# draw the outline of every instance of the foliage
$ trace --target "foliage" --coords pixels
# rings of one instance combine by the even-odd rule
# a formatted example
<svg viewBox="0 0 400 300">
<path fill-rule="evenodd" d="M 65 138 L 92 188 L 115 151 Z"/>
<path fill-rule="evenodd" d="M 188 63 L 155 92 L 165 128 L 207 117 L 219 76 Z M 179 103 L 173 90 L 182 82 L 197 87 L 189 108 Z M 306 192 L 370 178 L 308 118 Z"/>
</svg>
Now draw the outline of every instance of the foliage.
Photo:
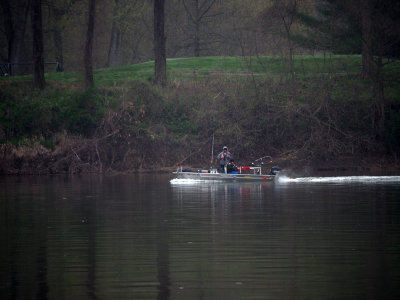
<svg viewBox="0 0 400 300">
<path fill-rule="evenodd" d="M 279 77 L 284 73 L 284 67 L 282 63 L 282 58 L 277 56 L 258 56 L 249 58 L 237 57 L 212 57 L 167 59 L 167 66 L 168 77 L 170 82 L 183 80 L 190 81 L 207 78 L 213 76 L 239 77 L 244 78 L 253 75 L 264 79 L 266 74 Z M 316 74 L 348 74 L 360 72 L 361 58 L 359 55 L 303 55 L 294 57 L 294 66 L 297 76 L 304 77 L 312 77 Z M 96 86 L 100 88 L 128 84 L 133 81 L 152 82 L 151 77 L 154 72 L 154 62 L 150 61 L 142 63 L 120 67 L 101 69 L 95 70 L 94 75 Z M 46 73 L 46 81 L 60 84 L 68 86 L 73 85 L 78 88 L 82 83 L 83 77 L 81 73 L 75 72 L 60 72 L 58 73 Z M 31 79 L 31 76 L 0 77 L 0 82 L 25 82 Z M 400 64 L 396 63 L 386 66 L 387 74 L 397 74 Z"/>
<path fill-rule="evenodd" d="M 155 165 L 169 166 L 188 157 L 187 163 L 206 166 L 210 164 L 211 142 L 214 135 L 216 150 L 227 143 L 238 161 L 243 162 L 251 158 L 269 155 L 301 160 L 332 160 L 344 156 L 367 155 L 381 153 L 382 145 L 390 153 L 399 153 L 399 88 L 396 82 L 399 68 L 394 64 L 385 69 L 387 106 L 384 144 L 377 140 L 373 132 L 375 117 L 372 109 L 375 105 L 370 81 L 362 79 L 359 74 L 361 64 L 359 56 L 343 56 L 321 57 L 304 56 L 295 58 L 296 79 L 288 79 L 281 74 L 279 59 L 274 57 L 254 57 L 251 64 L 238 58 L 206 58 L 203 63 L 201 58 L 168 61 L 169 72 L 178 74 L 200 70 L 204 72 L 203 77 L 187 76 L 182 80 L 173 77 L 166 88 L 154 86 L 147 80 L 129 80 L 125 78 L 137 78 L 137 73 L 151 69 L 151 63 L 113 69 L 98 70 L 95 75 L 102 79 L 96 88 L 85 91 L 82 86 L 77 86 L 72 74 L 64 73 L 65 82 L 56 74 L 49 75 L 49 87 L 43 91 L 31 91 L 30 85 L 18 78 L 0 80 L 2 91 L 0 95 L 0 135 L 2 143 L 26 144 L 30 139 L 33 145 L 37 142 L 61 156 L 53 169 L 57 171 L 80 172 L 89 165 L 92 171 L 119 171 L 146 168 Z M 82 136 L 78 140 L 72 136 Z M 243 70 L 236 73 L 232 70 Z"/>
<path fill-rule="evenodd" d="M 394 0 L 381 1 L 373 0 L 362 1 L 336 0 L 323 0 L 316 7 L 316 13 L 312 14 L 299 12 L 297 16 L 300 22 L 309 29 L 297 32 L 292 38 L 300 44 L 310 49 L 324 50 L 331 51 L 336 54 L 352 54 L 361 53 L 362 44 L 366 37 L 366 32 L 362 32 L 367 30 L 371 41 L 368 51 L 377 56 L 379 55 L 389 58 L 398 58 L 399 54 L 400 41 L 398 28 L 400 20 L 399 18 L 400 8 L 398 1 Z M 369 24 L 366 30 L 366 24 Z"/>
<path fill-rule="evenodd" d="M 45 139 L 60 131 L 65 130 L 75 134 L 91 135 L 96 128 L 106 109 L 103 96 L 98 92 L 94 90 L 72 92 L 69 90 L 63 90 L 57 89 L 40 92 L 35 91 L 31 93 L 27 91 L 17 92 L 15 87 L 11 87 L 0 94 L 0 115 L 2 115 L 0 123 L 2 134 L 1 142 L 12 141 L 17 141 L 22 138 L 27 137 L 41 137 Z"/>
<path fill-rule="evenodd" d="M 341 5 L 343 1 L 327 0 L 329 1 L 322 1 L 316 8 L 317 13 L 312 14 L 301 12 L 297 12 L 297 18 L 308 30 L 299 31 L 291 37 L 299 44 L 310 49 L 327 51 L 331 51 L 336 54 L 352 54 L 361 53 L 361 32 L 357 22 L 359 21 L 355 16 L 350 14 L 348 10 Z"/>
<path fill-rule="evenodd" d="M 57 105 L 58 117 L 55 117 L 54 121 L 60 124 L 64 128 L 72 133 L 86 135 L 84 136 L 89 136 L 93 133 L 97 126 L 99 121 L 103 116 L 105 109 L 105 98 L 94 89 L 90 89 L 86 91 L 75 93 L 68 98 L 62 97 Z"/>
<path fill-rule="evenodd" d="M 254 38 L 260 36 L 257 32 L 255 17 L 265 5 L 265 0 L 242 1 L 236 0 L 217 1 L 213 0 L 190 1 L 186 0 L 172 0 L 165 3 L 166 17 L 167 47 L 167 57 L 182 57 L 193 56 L 196 48 L 201 55 L 241 55 L 245 53 L 260 54 L 265 52 L 268 42 L 258 39 L 256 49 Z M 153 59 L 153 10 L 152 1 L 132 0 L 97 0 L 96 20 L 93 59 L 93 65 L 95 69 L 107 67 L 137 63 Z M 87 1 L 75 0 L 54 0 L 42 2 L 45 58 L 46 62 L 58 61 L 63 64 L 63 69 L 67 71 L 82 71 L 83 46 L 87 28 Z M 17 1 L 5 0 L 4 3 L 9 5 L 12 13 L 7 13 L 0 4 L 0 14 L 5 21 L 10 20 L 14 25 L 14 32 L 8 35 L 6 27 L 0 33 L 0 61 L 10 61 L 7 57 L 9 38 L 13 35 L 18 41 L 18 48 L 22 50 L 18 58 L 11 61 L 31 61 L 31 50 L 30 43 L 32 39 L 29 21 L 29 0 L 21 0 Z M 30 72 L 30 67 L 23 70 L 25 75 Z"/>
<path fill-rule="evenodd" d="M 400 138 L 400 111 L 398 108 L 396 112 L 396 110 L 390 110 L 387 112 L 388 116 L 387 117 L 387 123 L 385 129 L 385 141 L 388 148 L 391 152 L 396 153 L 400 153 L 400 142 L 399 144 Z"/>
</svg>

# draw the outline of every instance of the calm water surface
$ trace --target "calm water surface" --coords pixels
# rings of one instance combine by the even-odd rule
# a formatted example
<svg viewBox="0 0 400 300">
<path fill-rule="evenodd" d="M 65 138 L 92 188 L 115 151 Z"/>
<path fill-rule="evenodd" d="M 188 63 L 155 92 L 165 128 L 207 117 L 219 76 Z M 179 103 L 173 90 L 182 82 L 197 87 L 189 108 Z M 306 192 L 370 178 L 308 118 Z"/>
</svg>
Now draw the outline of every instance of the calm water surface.
<svg viewBox="0 0 400 300">
<path fill-rule="evenodd" d="M 0 177 L 0 299 L 272 299 L 400 299 L 400 177 L 354 177 L 285 179 L 271 184 L 204 183 L 171 180 L 170 176 L 134 175 L 109 177 Z"/>
</svg>

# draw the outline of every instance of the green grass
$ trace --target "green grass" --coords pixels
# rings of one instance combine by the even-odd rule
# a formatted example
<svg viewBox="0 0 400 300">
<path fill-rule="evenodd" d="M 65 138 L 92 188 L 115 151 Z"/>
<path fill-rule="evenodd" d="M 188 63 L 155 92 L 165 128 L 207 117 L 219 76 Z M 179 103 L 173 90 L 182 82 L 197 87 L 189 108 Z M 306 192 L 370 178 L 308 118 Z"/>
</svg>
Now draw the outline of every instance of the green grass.
<svg viewBox="0 0 400 300">
<path fill-rule="evenodd" d="M 231 77 L 238 76 L 242 77 L 250 74 L 258 76 L 289 76 L 287 64 L 283 61 L 281 57 L 265 56 L 258 57 L 210 57 L 188 58 L 175 58 L 167 59 L 168 80 L 195 80 L 215 75 L 222 75 Z M 322 74 L 359 74 L 361 71 L 361 55 L 318 55 L 314 56 L 308 55 L 304 56 L 294 56 L 294 62 L 296 77 L 301 78 L 306 77 L 308 78 Z M 97 69 L 94 73 L 96 86 L 100 87 L 102 86 L 117 85 L 133 81 L 152 81 L 154 73 L 154 61 L 151 61 L 133 65 L 103 69 Z M 46 73 L 46 80 L 66 84 L 75 84 L 82 85 L 84 80 L 82 72 L 65 72 L 59 73 L 53 72 L 51 73 Z M 31 80 L 31 75 L 22 76 L 2 77 L 0 81 L 10 81 L 15 82 Z M 396 62 L 386 67 L 387 72 L 397 75 L 400 69 L 400 63 Z"/>
<path fill-rule="evenodd" d="M 330 56 L 296 56 L 294 60 L 296 80 L 291 80 L 287 64 L 281 57 L 208 57 L 167 59 L 168 80 L 172 83 L 188 80 L 188 85 L 171 84 L 165 90 L 153 85 L 154 61 L 127 66 L 95 70 L 95 89 L 84 90 L 83 72 L 45 73 L 48 87 L 42 91 L 32 89 L 32 75 L 5 77 L 0 78 L 0 143 L 20 144 L 31 139 L 51 149 L 53 134 L 64 132 L 91 138 L 97 129 L 120 128 L 126 131 L 128 137 L 135 136 L 139 137 L 138 145 L 155 145 L 154 139 L 162 144 L 187 143 L 203 139 L 217 128 L 221 128 L 217 133 L 221 138 L 235 136 L 236 141 L 245 148 L 251 148 L 265 140 L 265 146 L 289 144 L 296 148 L 309 138 L 309 125 L 318 118 L 326 123 L 335 122 L 335 127 L 344 132 L 348 129 L 355 137 L 361 133 L 367 137 L 372 133 L 373 115 L 369 113 L 374 107 L 374 98 L 371 81 L 361 79 L 361 56 L 334 55 Z M 385 135 L 388 147 L 394 151 L 400 147 L 398 142 L 400 134 L 399 121 L 400 88 L 399 84 L 400 62 L 395 62 L 385 67 L 385 103 L 387 107 L 387 128 Z M 214 95 L 216 86 L 225 95 L 217 98 L 221 105 L 216 105 L 209 95 Z M 319 147 L 319 143 L 305 145 L 312 155 Z M 324 137 L 322 133 L 312 138 L 330 141 L 332 137 Z M 200 85 L 190 83 L 204 78 L 208 81 Z M 311 119 L 302 117 L 311 112 L 315 112 Z M 109 118 L 103 118 L 106 112 L 112 112 Z M 303 132 L 303 136 L 297 140 L 297 132 Z M 358 145 L 367 145 L 360 138 Z M 301 112 L 300 117 L 294 117 L 297 111 Z M 237 132 L 232 128 L 243 128 Z M 249 79 L 256 78 L 256 84 Z M 228 123 L 236 126 L 223 126 Z M 355 141 L 348 141 L 351 146 Z"/>
</svg>

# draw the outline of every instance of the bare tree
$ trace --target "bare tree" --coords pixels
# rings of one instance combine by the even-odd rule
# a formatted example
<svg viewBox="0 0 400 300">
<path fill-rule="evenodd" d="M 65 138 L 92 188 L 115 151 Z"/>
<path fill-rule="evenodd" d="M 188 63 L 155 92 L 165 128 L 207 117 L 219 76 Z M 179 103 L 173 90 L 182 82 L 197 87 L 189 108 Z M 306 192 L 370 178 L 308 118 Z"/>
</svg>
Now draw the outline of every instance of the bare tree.
<svg viewBox="0 0 400 300">
<path fill-rule="evenodd" d="M 95 16 L 95 0 L 89 0 L 88 23 L 87 33 L 86 38 L 85 53 L 84 57 L 85 73 L 85 84 L 87 88 L 94 86 L 93 69 L 92 57 L 93 47 L 94 28 Z"/>
<path fill-rule="evenodd" d="M 183 4 L 186 12 L 192 25 L 193 29 L 192 40 L 193 38 L 193 49 L 195 57 L 199 57 L 201 49 L 200 36 L 201 26 L 205 21 L 210 10 L 215 4 L 216 0 L 205 0 L 201 1 L 197 0 L 183 0 Z M 192 2 L 192 5 L 189 5 L 188 2 Z"/>
<path fill-rule="evenodd" d="M 370 0 L 360 3 L 361 15 L 361 21 L 362 43 L 361 49 L 362 55 L 362 64 L 363 68 L 362 72 L 364 77 L 367 78 L 371 76 L 373 67 L 372 44 L 372 19 L 371 21 L 372 15 L 372 4 Z"/>
<path fill-rule="evenodd" d="M 3 22 L 2 20 L 6 42 L 6 54 L 3 56 L 6 61 L 11 62 L 18 62 L 23 54 L 25 38 L 25 32 L 26 32 L 28 16 L 31 11 L 30 6 L 30 0 L 20 1 L 4 0 L 0 0 L 0 5 L 2 12 Z M 12 73 L 17 74 L 19 70 L 13 70 Z"/>
<path fill-rule="evenodd" d="M 292 37 L 292 32 L 298 6 L 298 0 L 289 0 L 281 1 L 275 0 L 272 6 L 264 11 L 263 16 L 263 21 L 267 31 L 274 27 L 278 27 L 278 33 L 283 35 L 287 41 L 288 55 L 287 54 L 288 62 L 288 69 L 293 79 L 295 74 L 294 69 L 294 64 L 293 60 L 294 52 L 294 43 Z"/>
<path fill-rule="evenodd" d="M 56 60 L 60 65 L 60 71 L 63 71 L 64 67 L 63 43 L 62 32 L 60 26 L 61 28 L 60 22 L 61 24 L 61 17 L 64 15 L 59 12 L 59 10 L 54 9 L 53 11 L 54 19 L 53 36 L 55 52 L 55 56 Z"/>
<path fill-rule="evenodd" d="M 165 0 L 154 0 L 154 45 L 155 67 L 155 83 L 164 86 L 166 83 L 166 41 L 164 29 L 164 4 Z"/>
<path fill-rule="evenodd" d="M 120 0 L 115 0 L 115 4 L 113 12 L 113 17 L 111 33 L 110 42 L 108 53 L 108 57 L 106 65 L 108 67 L 112 67 L 120 65 L 121 59 L 121 48 L 122 34 L 121 29 L 118 23 L 119 23 L 118 16 L 120 13 Z"/>
<path fill-rule="evenodd" d="M 375 109 L 374 124 L 377 140 L 383 141 L 385 133 L 386 119 L 385 111 L 386 107 L 385 92 L 385 83 L 383 71 L 384 66 L 391 63 L 399 58 L 400 41 L 399 18 L 400 8 L 398 4 L 398 0 L 388 0 L 384 1 L 374 0 L 329 0 L 332 7 L 342 13 L 347 15 L 347 26 L 357 32 L 361 37 L 361 41 L 356 39 L 361 49 L 362 61 L 362 75 L 366 78 L 371 79 L 373 96 L 375 103 Z"/>
<path fill-rule="evenodd" d="M 33 43 L 33 60 L 34 82 L 34 86 L 40 89 L 44 89 L 45 85 L 44 70 L 43 43 L 42 15 L 41 8 L 41 0 L 32 0 L 32 13 L 31 17 L 32 21 Z"/>
<path fill-rule="evenodd" d="M 74 4 L 80 0 L 67 0 L 69 1 L 61 0 L 53 0 L 51 1 L 47 1 L 47 5 L 51 16 L 52 17 L 51 32 L 54 44 L 54 55 L 56 60 L 59 64 L 59 70 L 62 71 L 64 70 L 64 59 L 63 36 L 64 27 L 63 24 L 63 18 L 67 15 L 71 14 L 71 9 Z"/>
<path fill-rule="evenodd" d="M 14 29 L 14 25 L 11 13 L 11 9 L 10 4 L 8 0 L 1 0 L 0 2 L 3 13 L 3 24 L 6 36 L 8 49 L 7 50 L 7 57 L 8 61 L 10 61 L 11 55 L 13 48 L 13 43 L 15 35 Z"/>
</svg>

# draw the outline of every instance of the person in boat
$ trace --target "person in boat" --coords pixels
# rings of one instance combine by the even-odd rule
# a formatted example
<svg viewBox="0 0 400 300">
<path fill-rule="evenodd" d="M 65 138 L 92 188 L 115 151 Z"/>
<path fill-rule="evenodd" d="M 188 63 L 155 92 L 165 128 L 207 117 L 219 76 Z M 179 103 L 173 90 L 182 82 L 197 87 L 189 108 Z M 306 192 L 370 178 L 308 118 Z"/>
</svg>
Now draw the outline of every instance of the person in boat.
<svg viewBox="0 0 400 300">
<path fill-rule="evenodd" d="M 231 159 L 229 163 L 227 165 L 227 173 L 236 174 L 238 174 L 238 169 L 233 159 Z"/>
<path fill-rule="evenodd" d="M 225 165 L 230 162 L 230 161 L 232 158 L 231 154 L 228 150 L 227 146 L 224 146 L 222 152 L 218 154 L 217 159 L 218 162 L 220 166 L 220 172 L 225 173 Z"/>
</svg>

